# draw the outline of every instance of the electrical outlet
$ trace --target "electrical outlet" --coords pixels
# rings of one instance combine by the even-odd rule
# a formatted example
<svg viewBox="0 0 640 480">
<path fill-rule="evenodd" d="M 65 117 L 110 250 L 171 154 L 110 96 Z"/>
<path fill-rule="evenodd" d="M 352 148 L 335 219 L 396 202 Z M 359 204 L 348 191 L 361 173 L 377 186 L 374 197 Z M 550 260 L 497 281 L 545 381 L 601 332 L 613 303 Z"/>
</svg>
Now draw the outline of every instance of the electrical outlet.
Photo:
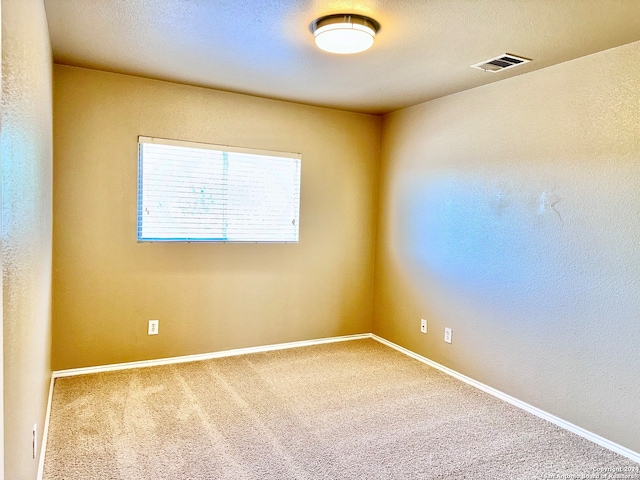
<svg viewBox="0 0 640 480">
<path fill-rule="evenodd" d="M 452 343 L 452 329 L 450 328 L 445 328 L 445 330 L 444 341 L 448 343 Z"/>
<path fill-rule="evenodd" d="M 159 320 L 149 320 L 148 325 L 148 335 L 156 335 L 160 332 L 158 332 L 159 326 Z"/>
<path fill-rule="evenodd" d="M 421 325 L 420 329 L 421 333 L 426 334 L 427 332 L 427 320 L 425 319 L 421 319 Z"/>
<path fill-rule="evenodd" d="M 37 425 L 38 424 L 34 424 L 33 426 L 32 435 L 32 458 L 36 460 L 36 456 L 38 448 L 37 426 Z"/>
</svg>

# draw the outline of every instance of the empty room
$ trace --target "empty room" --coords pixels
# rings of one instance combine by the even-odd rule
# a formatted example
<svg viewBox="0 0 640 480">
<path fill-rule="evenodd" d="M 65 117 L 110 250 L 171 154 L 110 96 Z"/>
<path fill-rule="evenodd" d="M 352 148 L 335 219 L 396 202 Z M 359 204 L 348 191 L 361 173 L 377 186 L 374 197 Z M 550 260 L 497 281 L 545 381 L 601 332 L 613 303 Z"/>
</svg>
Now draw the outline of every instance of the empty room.
<svg viewBox="0 0 640 480">
<path fill-rule="evenodd" d="M 633 0 L 409 0 L 403 1 L 1 0 L 2 101 L 1 110 L 2 279 L 0 480 L 117 479 L 640 479 L 640 2 Z"/>
</svg>

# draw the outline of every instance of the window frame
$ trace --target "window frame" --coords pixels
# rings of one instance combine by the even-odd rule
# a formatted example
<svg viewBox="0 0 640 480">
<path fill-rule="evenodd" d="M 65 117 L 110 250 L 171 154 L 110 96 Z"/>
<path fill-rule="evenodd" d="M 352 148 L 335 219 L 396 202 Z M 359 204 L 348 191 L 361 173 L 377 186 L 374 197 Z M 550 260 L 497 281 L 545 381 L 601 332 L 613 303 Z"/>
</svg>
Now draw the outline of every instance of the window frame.
<svg viewBox="0 0 640 480">
<path fill-rule="evenodd" d="M 137 243 L 274 243 L 299 243 L 300 229 L 299 223 L 300 216 L 302 155 L 298 153 L 241 147 L 161 138 L 145 136 L 138 136 L 137 203 L 137 209 L 136 213 L 137 221 Z M 152 144 L 208 150 L 220 152 L 224 155 L 231 153 L 242 154 L 289 159 L 297 162 L 293 186 L 298 188 L 292 199 L 295 203 L 295 240 L 286 239 L 268 240 L 255 239 L 250 240 L 209 237 L 205 238 L 176 237 L 172 238 L 148 237 L 142 236 L 143 228 L 143 219 L 142 215 L 144 183 L 143 172 L 143 144 Z"/>
</svg>

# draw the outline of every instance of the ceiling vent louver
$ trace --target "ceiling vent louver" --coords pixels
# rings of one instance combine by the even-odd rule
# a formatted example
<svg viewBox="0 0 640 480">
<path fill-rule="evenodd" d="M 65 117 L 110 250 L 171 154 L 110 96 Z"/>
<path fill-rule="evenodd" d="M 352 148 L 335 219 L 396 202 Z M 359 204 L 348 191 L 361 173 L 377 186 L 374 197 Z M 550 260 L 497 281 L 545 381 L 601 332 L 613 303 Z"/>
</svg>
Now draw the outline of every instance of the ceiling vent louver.
<svg viewBox="0 0 640 480">
<path fill-rule="evenodd" d="M 471 68 L 481 69 L 486 72 L 495 73 L 527 63 L 532 60 L 510 54 L 504 54 L 471 66 Z"/>
</svg>

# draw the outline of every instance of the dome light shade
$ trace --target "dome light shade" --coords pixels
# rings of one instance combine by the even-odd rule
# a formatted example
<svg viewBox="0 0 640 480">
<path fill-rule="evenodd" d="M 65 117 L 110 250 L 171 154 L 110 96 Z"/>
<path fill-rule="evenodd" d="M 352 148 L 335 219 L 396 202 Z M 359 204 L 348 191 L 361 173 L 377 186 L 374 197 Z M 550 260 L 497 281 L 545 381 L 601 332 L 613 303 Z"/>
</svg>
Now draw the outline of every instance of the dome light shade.
<svg viewBox="0 0 640 480">
<path fill-rule="evenodd" d="M 312 23 L 311 28 L 315 38 L 316 45 L 321 49 L 330 53 L 345 54 L 351 54 L 361 52 L 368 49 L 373 45 L 375 35 L 379 29 L 379 24 L 371 18 L 359 15 L 349 14 L 337 14 L 319 18 Z"/>
</svg>

